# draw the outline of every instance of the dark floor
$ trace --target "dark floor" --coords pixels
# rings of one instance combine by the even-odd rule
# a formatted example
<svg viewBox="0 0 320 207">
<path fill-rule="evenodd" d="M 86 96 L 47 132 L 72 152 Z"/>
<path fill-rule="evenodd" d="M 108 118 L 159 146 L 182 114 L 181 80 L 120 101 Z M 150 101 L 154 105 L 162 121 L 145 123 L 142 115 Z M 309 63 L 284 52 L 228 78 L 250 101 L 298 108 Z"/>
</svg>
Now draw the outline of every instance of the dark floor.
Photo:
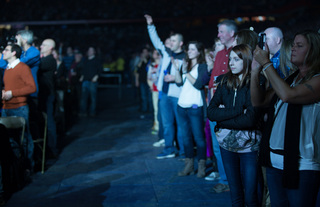
<svg viewBox="0 0 320 207">
<path fill-rule="evenodd" d="M 177 172 L 183 168 L 184 163 L 177 158 L 158 160 L 154 157 L 162 150 L 151 145 L 157 140 L 157 136 L 151 134 L 152 116 L 148 114 L 144 119 L 140 118 L 137 102 L 134 97 L 134 92 L 132 88 L 123 88 L 122 99 L 118 99 L 117 89 L 99 89 L 99 96 L 98 115 L 93 118 L 82 118 L 77 121 L 60 142 L 63 148 L 58 159 L 48 168 L 44 174 L 37 173 L 33 175 L 33 182 L 12 196 L 6 206 L 11 207 L 66 207 L 73 206 L 78 207 L 113 206 L 136 206 L 140 207 L 167 206 L 183 207 L 200 206 L 231 206 L 229 193 L 214 194 L 209 192 L 215 183 L 198 178 L 194 175 L 185 177 L 178 177 Z M 207 161 L 208 173 L 212 168 L 212 162 Z"/>
</svg>

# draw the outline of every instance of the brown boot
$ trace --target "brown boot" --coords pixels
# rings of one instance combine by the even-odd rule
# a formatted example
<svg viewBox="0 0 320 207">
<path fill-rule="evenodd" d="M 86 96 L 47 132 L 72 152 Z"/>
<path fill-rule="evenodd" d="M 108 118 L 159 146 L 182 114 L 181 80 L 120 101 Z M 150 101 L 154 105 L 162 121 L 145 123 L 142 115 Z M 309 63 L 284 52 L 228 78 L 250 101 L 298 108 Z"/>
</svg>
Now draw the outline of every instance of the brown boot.
<svg viewBox="0 0 320 207">
<path fill-rule="evenodd" d="M 199 160 L 198 163 L 198 171 L 197 176 L 198 178 L 202 178 L 205 177 L 206 163 L 206 161 L 204 160 Z"/>
<path fill-rule="evenodd" d="M 193 175 L 194 173 L 194 167 L 193 158 L 186 158 L 185 161 L 185 165 L 184 170 L 178 173 L 178 176 L 180 176 Z"/>
</svg>

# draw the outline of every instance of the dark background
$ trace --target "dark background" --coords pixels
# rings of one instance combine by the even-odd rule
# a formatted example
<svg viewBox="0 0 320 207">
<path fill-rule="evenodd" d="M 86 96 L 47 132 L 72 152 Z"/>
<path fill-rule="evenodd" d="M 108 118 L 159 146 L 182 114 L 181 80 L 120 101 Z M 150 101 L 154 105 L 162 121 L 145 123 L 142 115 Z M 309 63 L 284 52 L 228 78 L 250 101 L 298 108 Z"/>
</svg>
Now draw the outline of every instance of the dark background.
<svg viewBox="0 0 320 207">
<path fill-rule="evenodd" d="M 276 26 L 282 29 L 286 38 L 291 38 L 297 32 L 303 29 L 312 29 L 316 30 L 320 29 L 319 1 L 311 0 L 211 0 L 147 0 L 58 0 L 52 1 L 46 0 L 1 0 L 0 13 L 1 29 L 0 27 L 1 44 L 5 44 L 5 38 L 16 33 L 20 29 L 28 29 L 33 30 L 36 37 L 40 40 L 47 38 L 54 38 L 57 44 L 62 43 L 66 46 L 76 47 L 85 52 L 89 45 L 96 46 L 102 56 L 109 55 L 114 59 L 122 55 L 127 61 L 132 53 L 140 51 L 145 44 L 151 44 L 148 35 L 143 15 L 147 13 L 152 15 L 160 37 L 164 40 L 172 32 L 179 32 L 183 34 L 186 42 L 193 40 L 202 41 L 208 49 L 212 46 L 217 35 L 217 23 L 223 19 L 233 19 L 237 21 L 246 18 L 246 22 L 239 22 L 239 29 L 253 27 L 257 33 L 269 26 Z M 267 19 L 258 22 L 253 20 L 256 16 L 263 16 Z"/>
</svg>

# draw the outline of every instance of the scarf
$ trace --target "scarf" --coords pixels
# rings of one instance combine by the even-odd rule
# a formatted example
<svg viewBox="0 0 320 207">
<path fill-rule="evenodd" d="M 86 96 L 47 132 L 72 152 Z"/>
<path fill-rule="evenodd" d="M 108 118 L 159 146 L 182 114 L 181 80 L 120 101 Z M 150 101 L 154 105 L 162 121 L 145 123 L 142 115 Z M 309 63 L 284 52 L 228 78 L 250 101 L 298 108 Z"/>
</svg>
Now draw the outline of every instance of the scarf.
<svg viewBox="0 0 320 207">
<path fill-rule="evenodd" d="M 279 153 L 284 155 L 283 183 L 284 187 L 293 189 L 299 187 L 299 151 L 300 129 L 301 115 L 302 109 L 302 105 L 292 104 L 288 104 L 286 119 L 285 133 L 284 142 L 284 150 Z M 259 160 L 261 165 L 271 167 L 270 152 L 271 150 L 269 145 L 270 137 L 273 125 L 275 119 L 274 114 L 274 105 L 279 98 L 275 95 L 272 100 L 268 112 L 268 118 L 262 138 L 260 148 Z M 286 79 L 286 82 L 291 85 L 294 79 L 298 75 L 298 71 Z"/>
</svg>

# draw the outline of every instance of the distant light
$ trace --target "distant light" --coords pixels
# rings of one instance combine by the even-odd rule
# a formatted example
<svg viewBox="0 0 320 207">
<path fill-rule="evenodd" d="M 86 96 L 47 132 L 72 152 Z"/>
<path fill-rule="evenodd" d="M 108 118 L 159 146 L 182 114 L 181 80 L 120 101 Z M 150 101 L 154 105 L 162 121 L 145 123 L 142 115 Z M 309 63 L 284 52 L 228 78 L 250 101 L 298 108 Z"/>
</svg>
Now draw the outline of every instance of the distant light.
<svg viewBox="0 0 320 207">
<path fill-rule="evenodd" d="M 258 17 L 259 21 L 263 21 L 265 19 L 261 16 Z"/>
<path fill-rule="evenodd" d="M 254 31 L 254 28 L 252 27 L 250 27 L 249 30 Z"/>
</svg>

